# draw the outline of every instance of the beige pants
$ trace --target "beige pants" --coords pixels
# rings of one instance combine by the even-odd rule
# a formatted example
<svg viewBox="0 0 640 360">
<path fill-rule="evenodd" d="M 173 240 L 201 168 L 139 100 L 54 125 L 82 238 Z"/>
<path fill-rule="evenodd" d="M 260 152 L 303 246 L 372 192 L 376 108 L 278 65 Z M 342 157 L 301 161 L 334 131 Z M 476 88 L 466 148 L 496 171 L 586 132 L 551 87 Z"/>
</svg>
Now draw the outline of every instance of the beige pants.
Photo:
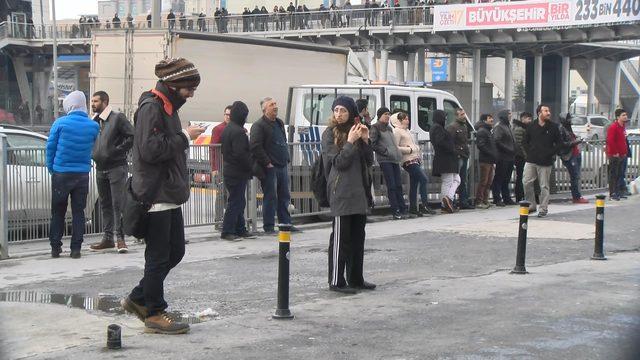
<svg viewBox="0 0 640 360">
<path fill-rule="evenodd" d="M 536 206 L 535 197 L 534 183 L 537 178 L 540 185 L 540 195 L 539 197 L 541 210 L 546 211 L 548 210 L 549 195 L 550 194 L 549 187 L 552 166 L 540 166 L 526 161 L 524 168 L 523 175 L 523 179 L 525 195 L 525 199 L 530 202 L 532 207 Z"/>
</svg>

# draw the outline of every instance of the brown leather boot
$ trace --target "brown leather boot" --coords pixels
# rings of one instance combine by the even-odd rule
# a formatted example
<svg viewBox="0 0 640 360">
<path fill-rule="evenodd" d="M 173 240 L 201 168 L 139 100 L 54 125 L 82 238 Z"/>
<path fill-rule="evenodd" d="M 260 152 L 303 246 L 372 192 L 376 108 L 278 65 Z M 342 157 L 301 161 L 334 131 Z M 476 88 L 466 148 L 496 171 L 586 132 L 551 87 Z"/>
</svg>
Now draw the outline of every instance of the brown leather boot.
<svg viewBox="0 0 640 360">
<path fill-rule="evenodd" d="M 143 322 L 148 315 L 148 310 L 145 306 L 139 305 L 135 303 L 127 296 L 126 298 L 122 299 L 120 303 L 123 309 L 127 312 L 131 313 L 135 315 Z"/>
<path fill-rule="evenodd" d="M 164 312 L 145 318 L 145 332 L 148 333 L 171 334 L 169 335 L 178 334 L 184 334 L 190 330 L 189 324 L 173 319 L 168 313 Z"/>
<path fill-rule="evenodd" d="M 116 248 L 117 246 L 117 252 L 120 253 L 126 253 L 128 252 L 128 248 L 125 242 L 124 238 L 118 238 Z"/>
<path fill-rule="evenodd" d="M 97 243 L 90 245 L 90 249 L 95 251 L 99 251 L 114 248 L 115 245 L 113 240 L 114 239 L 107 236 L 104 236 L 100 243 Z"/>
</svg>

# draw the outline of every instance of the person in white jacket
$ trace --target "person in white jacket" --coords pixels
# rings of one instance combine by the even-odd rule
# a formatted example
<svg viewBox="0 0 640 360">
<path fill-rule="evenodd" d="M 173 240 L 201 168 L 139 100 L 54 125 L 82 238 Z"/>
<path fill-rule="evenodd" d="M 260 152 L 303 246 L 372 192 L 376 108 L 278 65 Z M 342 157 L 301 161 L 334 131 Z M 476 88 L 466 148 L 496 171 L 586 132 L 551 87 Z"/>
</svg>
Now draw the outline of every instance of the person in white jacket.
<svg viewBox="0 0 640 360">
<path fill-rule="evenodd" d="M 409 212 L 420 217 L 426 214 L 432 215 L 436 212 L 428 207 L 427 186 L 428 178 L 425 171 L 422 166 L 422 153 L 419 145 L 415 142 L 413 137 L 409 130 L 410 119 L 406 113 L 402 112 L 398 112 L 391 116 L 390 121 L 394 128 L 393 132 L 397 144 L 402 156 L 401 164 L 404 170 L 408 172 L 410 177 L 409 206 Z M 417 205 L 417 198 L 418 188 L 420 191 L 421 204 Z"/>
</svg>

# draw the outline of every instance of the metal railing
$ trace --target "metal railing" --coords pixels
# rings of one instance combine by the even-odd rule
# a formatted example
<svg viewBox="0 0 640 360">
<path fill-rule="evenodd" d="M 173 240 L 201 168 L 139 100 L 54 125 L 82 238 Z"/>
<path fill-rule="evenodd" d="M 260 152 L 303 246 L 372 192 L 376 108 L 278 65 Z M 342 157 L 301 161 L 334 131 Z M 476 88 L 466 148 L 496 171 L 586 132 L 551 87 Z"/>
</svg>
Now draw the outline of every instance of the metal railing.
<svg viewBox="0 0 640 360">
<path fill-rule="evenodd" d="M 0 250 L 7 250 L 2 241 L 10 243 L 48 239 L 51 209 L 51 178 L 45 165 L 45 148 L 10 148 L 0 135 L 0 176 L 0 187 L 7 189 L 0 194 L 0 214 L 2 218 L 0 224 Z M 194 146 L 190 149 L 187 163 L 191 186 L 191 196 L 183 206 L 185 227 L 221 224 L 227 197 L 223 185 L 224 170 L 219 146 Z M 319 207 L 313 195 L 311 187 L 311 168 L 320 151 L 320 143 L 291 143 L 290 148 L 292 161 L 289 167 L 292 217 L 328 214 L 328 210 Z M 603 141 L 590 141 L 582 147 L 582 166 L 581 189 L 585 191 L 605 189 L 608 185 L 608 170 Z M 102 230 L 102 219 L 95 178 L 95 169 L 91 169 L 89 191 L 85 213 L 86 219 L 85 234 L 99 234 Z M 247 190 L 246 216 L 249 227 L 255 230 L 262 217 L 262 207 L 263 193 L 258 180 L 254 178 Z M 439 201 L 439 178 L 431 176 L 431 167 L 433 152 L 430 142 L 420 143 L 423 156 L 422 165 L 429 177 L 428 193 L 431 201 Z M 373 169 L 373 191 L 375 206 L 380 207 L 388 205 L 386 189 L 379 166 L 375 165 Z M 570 189 L 569 175 L 559 158 L 554 165 L 554 188 L 556 193 L 568 193 Z M 626 176 L 629 182 L 640 175 L 640 140 L 630 140 L 633 157 L 629 159 Z M 477 161 L 470 161 L 468 186 L 472 199 L 475 192 Z M 65 236 L 69 236 L 71 229 L 71 211 L 67 210 Z M 408 195 L 409 176 L 402 170 L 404 194 Z M 476 157 L 474 150 L 471 159 Z M 471 149 L 476 150 L 472 143 Z"/>
</svg>

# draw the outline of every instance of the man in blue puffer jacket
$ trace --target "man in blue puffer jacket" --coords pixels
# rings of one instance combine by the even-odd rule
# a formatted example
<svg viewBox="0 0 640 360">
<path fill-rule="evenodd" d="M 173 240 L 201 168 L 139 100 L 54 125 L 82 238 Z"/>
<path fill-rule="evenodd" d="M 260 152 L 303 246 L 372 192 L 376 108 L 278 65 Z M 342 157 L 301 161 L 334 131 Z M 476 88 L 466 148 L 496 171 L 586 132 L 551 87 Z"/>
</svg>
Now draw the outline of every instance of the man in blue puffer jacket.
<svg viewBox="0 0 640 360">
<path fill-rule="evenodd" d="M 72 218 L 72 235 L 70 247 L 72 258 L 80 258 L 80 251 L 83 240 L 85 221 L 84 209 L 86 204 L 91 166 L 91 157 L 93 146 L 99 132 L 99 125 L 88 117 L 86 97 L 81 91 L 74 91 L 63 100 L 63 107 L 67 115 L 59 118 L 52 124 L 46 150 L 47 166 L 52 176 L 51 185 L 52 185 L 51 220 L 49 240 L 52 248 L 51 252 L 52 258 L 58 258 L 63 249 L 61 240 L 64 230 L 64 222 L 69 196 L 71 196 Z"/>
</svg>

